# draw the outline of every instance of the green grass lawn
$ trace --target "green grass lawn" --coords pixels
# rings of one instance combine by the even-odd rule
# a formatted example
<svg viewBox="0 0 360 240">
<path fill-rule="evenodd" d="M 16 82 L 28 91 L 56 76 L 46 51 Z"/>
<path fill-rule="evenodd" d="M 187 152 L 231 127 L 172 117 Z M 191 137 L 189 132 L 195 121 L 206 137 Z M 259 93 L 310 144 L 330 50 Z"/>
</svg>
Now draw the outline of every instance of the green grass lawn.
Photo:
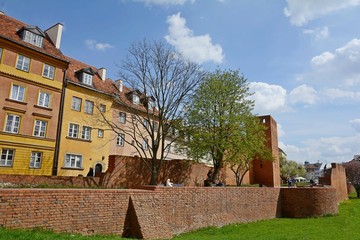
<svg viewBox="0 0 360 240">
<path fill-rule="evenodd" d="M 282 239 L 304 240 L 325 239 L 329 240 L 336 239 L 360 239 L 360 199 L 355 198 L 355 196 L 350 196 L 350 200 L 341 203 L 339 210 L 339 215 L 316 218 L 298 219 L 291 219 L 285 218 L 262 221 L 252 223 L 231 225 L 220 228 L 211 227 L 192 232 L 173 237 L 177 240 L 217 240 L 260 239 L 268 240 L 275 239 L 277 240 Z M 112 236 L 87 236 L 63 234 L 56 234 L 51 232 L 35 230 L 28 231 L 20 230 L 11 230 L 0 228 L 0 239 L 13 240 L 17 239 L 28 240 L 75 240 L 118 240 L 123 238 Z"/>
</svg>

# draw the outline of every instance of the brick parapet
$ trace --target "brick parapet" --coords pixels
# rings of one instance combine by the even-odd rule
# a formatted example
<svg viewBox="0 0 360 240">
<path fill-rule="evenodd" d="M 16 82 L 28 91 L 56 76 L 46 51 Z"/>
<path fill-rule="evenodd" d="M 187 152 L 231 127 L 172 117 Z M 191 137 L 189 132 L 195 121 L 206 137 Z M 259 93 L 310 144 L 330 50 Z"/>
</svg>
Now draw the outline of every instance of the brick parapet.
<svg viewBox="0 0 360 240">
<path fill-rule="evenodd" d="M 39 227 L 59 232 L 80 233 L 85 235 L 94 234 L 115 234 L 126 237 L 132 237 L 148 239 L 161 238 L 169 238 L 173 235 L 209 226 L 222 226 L 227 224 L 245 222 L 282 217 L 310 217 L 337 213 L 336 191 L 332 188 L 311 188 L 307 189 L 295 188 L 255 188 L 221 187 L 163 187 L 155 186 L 152 190 L 136 189 L 131 190 L 119 189 L 0 189 L 0 217 L 0 226 L 11 228 L 30 228 Z"/>
</svg>

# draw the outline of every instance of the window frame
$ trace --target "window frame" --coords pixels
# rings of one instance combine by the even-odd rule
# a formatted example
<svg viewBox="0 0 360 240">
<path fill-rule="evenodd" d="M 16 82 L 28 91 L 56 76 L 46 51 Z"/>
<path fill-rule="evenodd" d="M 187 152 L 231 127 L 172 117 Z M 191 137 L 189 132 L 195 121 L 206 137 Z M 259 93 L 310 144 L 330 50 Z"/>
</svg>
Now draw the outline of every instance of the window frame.
<svg viewBox="0 0 360 240">
<path fill-rule="evenodd" d="M 93 114 L 94 106 L 94 102 L 89 100 L 85 100 L 84 108 L 84 112 L 88 114 Z"/>
<path fill-rule="evenodd" d="M 40 90 L 39 92 L 37 105 L 45 108 L 50 108 L 51 100 L 51 94 L 47 92 L 43 91 Z M 47 96 L 48 98 L 47 105 L 46 103 L 46 99 L 43 95 Z"/>
<path fill-rule="evenodd" d="M 81 111 L 82 99 L 74 96 L 73 95 L 72 100 L 71 109 L 75 111 L 81 112 L 79 111 Z"/>
<path fill-rule="evenodd" d="M 86 84 L 87 85 L 92 86 L 93 80 L 93 75 L 89 74 L 90 73 L 83 72 L 82 75 L 82 83 Z"/>
<path fill-rule="evenodd" d="M 65 154 L 64 164 L 64 168 L 81 169 L 82 169 L 83 160 L 83 156 L 80 154 L 74 154 L 69 153 Z M 72 156 L 75 159 L 71 159 Z M 75 160 L 74 161 L 74 162 L 71 161 Z M 78 163 L 80 164 L 77 164 Z"/>
<path fill-rule="evenodd" d="M 97 137 L 99 138 L 103 138 L 104 136 L 104 130 L 102 129 L 98 129 L 98 132 Z M 100 133 L 101 133 L 101 134 L 100 135 Z"/>
<path fill-rule="evenodd" d="M 40 137 L 45 138 L 46 136 L 47 130 L 47 126 L 48 122 L 44 120 L 40 119 L 35 119 L 34 126 L 33 136 L 38 137 Z"/>
<path fill-rule="evenodd" d="M 27 30 L 24 30 L 23 40 L 26 42 L 38 47 L 42 48 L 43 46 L 43 41 L 44 37 L 40 35 L 39 35 Z"/>
<path fill-rule="evenodd" d="M 81 137 L 81 139 L 89 141 L 91 140 L 91 127 L 87 126 L 82 126 Z"/>
<path fill-rule="evenodd" d="M 22 116 L 11 113 L 7 113 L 9 114 L 6 114 L 6 119 L 5 123 L 4 132 L 18 134 L 20 129 L 21 119 L 21 117 Z M 9 117 L 12 116 L 13 118 L 11 121 L 11 122 L 10 126 L 9 125 Z M 14 117 L 17 118 L 17 121 L 15 118 L 15 122 L 14 120 Z M 10 128 L 9 130 L 8 128 L 9 126 Z M 15 130 L 16 128 L 16 132 Z"/>
<path fill-rule="evenodd" d="M 119 112 L 119 122 L 123 124 L 127 123 L 126 122 L 126 113 L 124 112 Z"/>
<path fill-rule="evenodd" d="M 30 68 L 31 59 L 23 55 L 19 54 L 18 55 L 16 63 L 16 69 L 27 72 L 29 72 Z"/>
<path fill-rule="evenodd" d="M 49 79 L 53 80 L 55 75 L 55 67 L 51 65 L 44 63 L 43 68 L 42 76 Z M 44 72 L 47 71 L 47 73 Z"/>
<path fill-rule="evenodd" d="M 12 84 L 11 88 L 10 99 L 16 101 L 20 102 L 24 102 L 25 101 L 26 87 L 25 87 L 21 85 L 16 84 Z M 14 90 L 15 87 L 19 88 L 17 89 L 16 90 L 16 94 Z M 22 89 L 23 91 L 20 90 Z"/>
<path fill-rule="evenodd" d="M 80 128 L 79 124 L 73 123 L 69 123 L 68 135 L 66 135 L 70 138 L 72 138 L 77 139 L 79 136 L 79 132 Z"/>
<path fill-rule="evenodd" d="M 124 147 L 125 143 L 125 134 L 123 133 L 119 133 L 116 140 L 116 145 L 120 147 Z"/>
<path fill-rule="evenodd" d="M 39 169 L 41 168 L 42 159 L 43 157 L 43 153 L 38 151 L 32 151 L 31 153 L 29 166 L 30 168 Z M 37 155 L 39 154 L 40 156 Z"/>
<path fill-rule="evenodd" d="M 2 148 L 0 159 L 0 167 L 12 167 L 13 165 L 14 160 L 15 156 L 15 149 L 7 148 Z M 12 151 L 11 155 L 11 159 L 9 161 L 9 151 Z M 6 154 L 4 154 L 4 151 L 6 151 Z M 8 164 L 6 163 L 10 162 L 10 164 Z M 2 157 L 6 156 L 5 157 L 5 158 Z"/>
</svg>

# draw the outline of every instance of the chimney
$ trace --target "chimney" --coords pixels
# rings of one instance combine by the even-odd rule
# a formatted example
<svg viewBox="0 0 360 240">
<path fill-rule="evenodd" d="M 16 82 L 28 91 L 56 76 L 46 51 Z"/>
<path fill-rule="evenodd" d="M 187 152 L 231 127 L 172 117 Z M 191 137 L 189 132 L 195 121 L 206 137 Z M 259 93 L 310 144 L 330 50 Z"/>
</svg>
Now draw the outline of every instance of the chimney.
<svg viewBox="0 0 360 240">
<path fill-rule="evenodd" d="M 122 92 L 123 90 L 123 84 L 122 80 L 118 79 L 120 80 L 116 80 L 115 83 L 116 87 L 118 88 L 119 92 Z"/>
<path fill-rule="evenodd" d="M 47 33 L 49 37 L 57 49 L 60 49 L 61 38 L 62 36 L 63 25 L 59 23 L 58 23 L 46 30 L 45 29 L 45 33 Z"/>
<path fill-rule="evenodd" d="M 106 77 L 106 68 L 102 67 L 103 68 L 98 69 L 98 73 L 100 77 L 102 80 L 103 81 L 105 81 Z"/>
</svg>

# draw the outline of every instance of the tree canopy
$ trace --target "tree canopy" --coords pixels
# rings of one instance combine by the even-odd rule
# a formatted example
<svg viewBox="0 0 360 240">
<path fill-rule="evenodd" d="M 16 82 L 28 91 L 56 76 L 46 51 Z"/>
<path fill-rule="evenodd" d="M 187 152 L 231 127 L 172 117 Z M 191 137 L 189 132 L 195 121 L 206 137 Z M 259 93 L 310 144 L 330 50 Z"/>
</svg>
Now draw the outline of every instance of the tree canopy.
<svg viewBox="0 0 360 240">
<path fill-rule="evenodd" d="M 212 178 L 212 182 L 215 183 L 220 170 L 224 165 L 226 159 L 244 159 L 245 155 L 253 155 L 246 153 L 244 149 L 248 149 L 251 141 L 249 139 L 249 145 L 246 144 L 246 136 L 249 131 L 250 125 L 254 126 L 254 117 L 251 112 L 254 104 L 252 100 L 248 100 L 251 95 L 246 78 L 237 71 L 232 70 L 224 71 L 218 69 L 206 76 L 192 97 L 187 116 L 186 121 L 188 133 L 191 136 L 188 142 L 190 155 L 195 159 L 210 158 L 214 167 Z"/>
</svg>

